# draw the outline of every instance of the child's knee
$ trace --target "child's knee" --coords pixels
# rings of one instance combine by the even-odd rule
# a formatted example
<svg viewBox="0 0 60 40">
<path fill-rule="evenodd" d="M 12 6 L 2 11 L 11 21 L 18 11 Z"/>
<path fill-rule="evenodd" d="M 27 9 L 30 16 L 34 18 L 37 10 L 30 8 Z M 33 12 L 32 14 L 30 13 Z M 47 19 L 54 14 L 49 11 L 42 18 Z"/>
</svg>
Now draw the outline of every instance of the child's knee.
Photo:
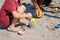
<svg viewBox="0 0 60 40">
<path fill-rule="evenodd" d="M 17 10 L 19 13 L 24 13 L 22 12 L 26 11 L 26 9 L 24 5 L 22 5 L 18 7 Z"/>
<path fill-rule="evenodd" d="M 21 5 L 22 8 L 25 12 L 26 8 L 24 5 Z"/>
</svg>

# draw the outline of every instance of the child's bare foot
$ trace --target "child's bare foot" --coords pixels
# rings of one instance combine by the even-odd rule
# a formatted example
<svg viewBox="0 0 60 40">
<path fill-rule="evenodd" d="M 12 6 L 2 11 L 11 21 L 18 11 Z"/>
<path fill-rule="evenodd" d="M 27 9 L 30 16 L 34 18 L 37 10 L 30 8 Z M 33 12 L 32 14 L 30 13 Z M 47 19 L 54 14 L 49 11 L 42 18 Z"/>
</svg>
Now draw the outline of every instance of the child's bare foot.
<svg viewBox="0 0 60 40">
<path fill-rule="evenodd" d="M 7 30 L 13 32 L 17 32 L 21 29 L 17 28 L 11 28 L 9 26 Z"/>
<path fill-rule="evenodd" d="M 14 24 L 10 25 L 7 29 L 8 31 L 17 32 L 21 29 L 17 28 L 15 28 L 15 25 Z"/>
<path fill-rule="evenodd" d="M 8 31 L 15 32 L 19 34 L 19 35 L 23 35 L 25 33 L 25 29 L 21 29 L 15 28 L 8 28 Z"/>
<path fill-rule="evenodd" d="M 49 4 L 46 6 L 55 6 L 55 4 Z"/>
</svg>

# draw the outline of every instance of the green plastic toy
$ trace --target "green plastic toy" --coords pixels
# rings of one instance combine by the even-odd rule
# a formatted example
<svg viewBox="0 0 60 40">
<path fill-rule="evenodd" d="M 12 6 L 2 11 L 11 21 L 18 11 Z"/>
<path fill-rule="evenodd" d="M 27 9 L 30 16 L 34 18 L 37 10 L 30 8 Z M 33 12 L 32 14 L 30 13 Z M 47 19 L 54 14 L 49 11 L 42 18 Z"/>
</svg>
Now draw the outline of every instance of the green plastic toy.
<svg viewBox="0 0 60 40">
<path fill-rule="evenodd" d="M 37 21 L 36 18 L 32 18 L 31 21 L 32 23 L 33 21 L 35 25 L 37 25 Z"/>
</svg>

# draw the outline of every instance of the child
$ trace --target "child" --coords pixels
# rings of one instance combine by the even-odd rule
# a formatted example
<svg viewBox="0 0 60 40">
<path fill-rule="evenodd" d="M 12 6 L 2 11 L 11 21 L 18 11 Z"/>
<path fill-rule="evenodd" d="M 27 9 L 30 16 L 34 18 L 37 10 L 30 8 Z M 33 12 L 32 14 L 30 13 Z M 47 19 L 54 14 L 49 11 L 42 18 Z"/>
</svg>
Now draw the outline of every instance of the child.
<svg viewBox="0 0 60 40">
<path fill-rule="evenodd" d="M 41 10 L 42 8 L 43 10 L 42 5 L 50 6 L 54 6 L 54 4 L 51 4 L 52 0 L 33 0 L 33 4 L 34 4 L 36 10 L 36 14 L 39 14 L 37 13 L 42 12 Z"/>
<path fill-rule="evenodd" d="M 18 32 L 20 30 L 19 28 L 15 28 L 15 26 L 17 24 L 18 19 L 20 19 L 20 18 L 27 18 L 30 19 L 32 16 L 31 13 L 25 14 L 24 11 L 26 10 L 25 6 L 20 4 L 20 0 L 5 0 L 4 4 L 3 5 L 0 12 L 0 24 L 2 24 L 4 27 L 7 27 L 7 28 L 10 31 Z M 10 16 L 8 16 L 12 14 L 13 18 L 12 22 L 11 22 Z M 11 24 L 10 24 L 11 23 Z"/>
</svg>

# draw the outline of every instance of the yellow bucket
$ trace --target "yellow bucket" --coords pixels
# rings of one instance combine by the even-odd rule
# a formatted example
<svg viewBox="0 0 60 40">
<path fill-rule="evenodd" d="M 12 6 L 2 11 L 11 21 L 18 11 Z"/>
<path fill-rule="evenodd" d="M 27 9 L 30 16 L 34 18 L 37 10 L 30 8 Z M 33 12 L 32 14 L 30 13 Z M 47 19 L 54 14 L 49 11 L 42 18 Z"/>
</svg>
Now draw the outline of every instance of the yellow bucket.
<svg viewBox="0 0 60 40">
<path fill-rule="evenodd" d="M 43 16 L 43 13 L 41 12 L 36 15 L 39 19 L 40 18 Z"/>
</svg>

